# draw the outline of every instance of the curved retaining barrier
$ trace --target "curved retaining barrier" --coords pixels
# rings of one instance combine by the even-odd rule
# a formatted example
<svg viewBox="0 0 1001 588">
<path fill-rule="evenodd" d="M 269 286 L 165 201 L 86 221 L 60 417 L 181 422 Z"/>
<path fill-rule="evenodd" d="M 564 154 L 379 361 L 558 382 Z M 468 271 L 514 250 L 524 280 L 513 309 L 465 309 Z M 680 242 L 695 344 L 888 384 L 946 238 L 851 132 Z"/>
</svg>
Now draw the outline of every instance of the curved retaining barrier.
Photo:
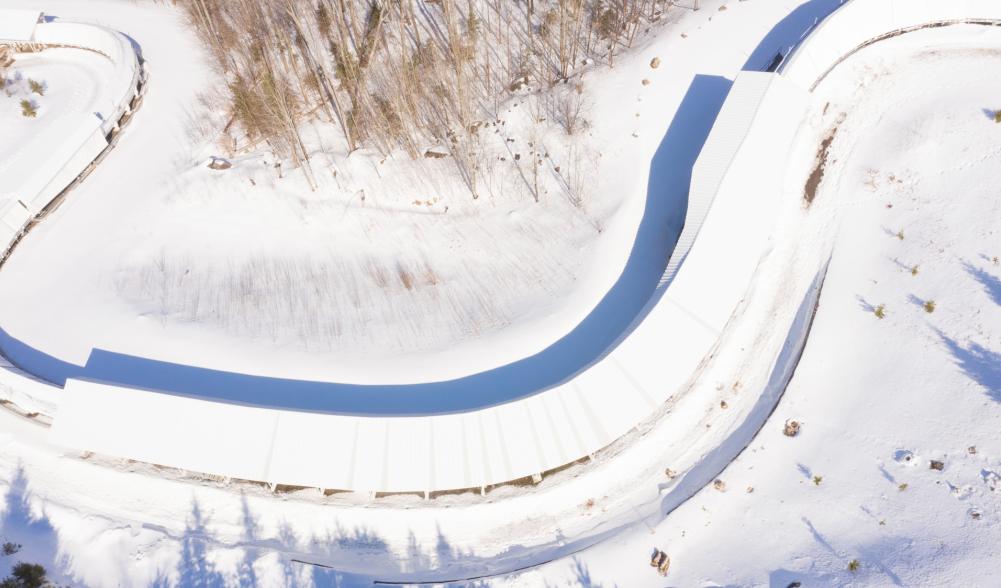
<svg viewBox="0 0 1001 588">
<path fill-rule="evenodd" d="M 42 16 L 38 12 L 0 9 L 0 22 L 11 23 L 0 31 L 0 44 L 24 50 L 37 51 L 53 47 L 67 47 L 97 52 L 113 63 L 113 73 L 102 88 L 102 98 L 94 105 L 97 110 L 80 119 L 68 120 L 60 128 L 59 142 L 28 146 L 17 155 L 18 161 L 8 162 L 0 197 L 0 261 L 6 258 L 11 248 L 36 217 L 55 201 L 77 178 L 88 171 L 90 166 L 108 147 L 122 120 L 130 115 L 140 96 L 145 78 L 145 70 L 130 40 L 120 33 L 97 25 L 56 20 L 39 22 Z"/>
<path fill-rule="evenodd" d="M 800 119 L 789 114 L 806 110 L 806 93 L 774 74 L 746 72 L 737 79 L 696 166 L 687 223 L 691 249 L 679 248 L 677 255 L 687 255 L 661 301 L 635 330 L 608 356 L 570 381 L 521 400 L 471 412 L 412 417 L 355 416 L 247 406 L 70 379 L 53 426 L 54 439 L 65 446 L 195 471 L 287 485 L 370 492 L 426 492 L 478 488 L 530 478 L 588 457 L 623 436 L 654 414 L 669 397 L 683 391 L 715 344 L 748 287 L 758 261 L 767 244 L 771 217 L 784 175 L 784 156 L 769 148 L 776 136 L 792 139 Z"/>
<path fill-rule="evenodd" d="M 843 57 L 876 40 L 918 28 L 963 22 L 991 22 L 1001 15 L 1001 3 L 990 0 L 851 0 L 820 24 L 787 59 L 778 74 L 744 72 L 738 77 L 694 169 L 684 237 L 695 242 L 686 256 L 681 247 L 669 265 L 678 272 L 661 300 L 639 326 L 608 356 L 570 381 L 521 400 L 465 413 L 410 417 L 355 416 L 249 406 L 72 379 L 68 381 L 53 426 L 54 440 L 68 447 L 211 474 L 287 485 L 373 492 L 428 492 L 478 488 L 533 477 L 593 455 L 649 418 L 671 397 L 683 391 L 715 348 L 720 335 L 746 293 L 760 258 L 767 251 L 772 216 L 782 191 L 786 154 L 809 102 L 809 92 Z"/>
<path fill-rule="evenodd" d="M 0 44 L 35 52 L 54 47 L 70 47 L 99 53 L 111 61 L 113 74 L 102 89 L 103 99 L 96 104 L 95 116 L 71 121 L 55 146 L 49 144 L 22 151 L 23 157 L 10 165 L 5 173 L 0 198 L 0 263 L 36 218 L 102 156 L 122 121 L 130 116 L 141 95 L 145 81 L 145 70 L 129 39 L 117 32 L 95 25 L 74 22 L 44 21 L 38 11 L 0 9 Z M 0 356 L 0 397 L 4 402 L 13 403 L 26 415 L 54 415 L 64 391 L 19 370 Z"/>
<path fill-rule="evenodd" d="M 1001 27 L 1001 3 L 996 0 L 853 0 L 844 4 L 816 27 L 786 60 L 780 69 L 781 74 L 798 85 L 812 91 L 832 69 L 857 51 L 875 42 L 919 29 L 960 24 L 982 24 Z"/>
</svg>

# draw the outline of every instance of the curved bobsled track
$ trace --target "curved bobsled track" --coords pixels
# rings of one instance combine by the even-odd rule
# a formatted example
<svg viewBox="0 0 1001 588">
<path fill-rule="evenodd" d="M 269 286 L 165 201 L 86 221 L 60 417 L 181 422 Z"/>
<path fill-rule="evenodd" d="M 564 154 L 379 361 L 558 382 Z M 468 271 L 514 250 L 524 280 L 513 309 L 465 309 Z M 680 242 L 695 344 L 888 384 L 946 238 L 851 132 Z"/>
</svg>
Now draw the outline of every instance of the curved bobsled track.
<svg viewBox="0 0 1001 588">
<path fill-rule="evenodd" d="M 527 539 L 505 543 L 492 553 L 423 564 L 425 568 L 374 574 L 383 555 L 315 554 L 283 548 L 289 558 L 385 582 L 444 582 L 504 574 L 573 554 L 643 522 L 656 523 L 713 479 L 746 447 L 776 406 L 804 348 L 835 237 L 836 222 L 812 215 L 803 198 L 807 178 L 825 165 L 822 143 L 833 133 L 812 123 L 824 85 L 839 65 L 881 41 L 913 33 L 954 35 L 1001 24 L 1001 6 L 994 2 L 851 0 L 822 20 L 838 2 L 809 2 L 769 28 L 755 50 L 740 60 L 766 71 L 742 71 L 733 82 L 696 71 L 654 163 L 685 145 L 701 148 L 679 159 L 692 167 L 686 217 L 666 273 L 648 281 L 645 301 L 613 290 L 601 304 L 633 308 L 612 322 L 596 319 L 541 354 L 495 370 L 447 382 L 381 386 L 276 380 L 175 365 L 95 350 L 86 366 L 60 364 L 4 335 L 0 347 L 27 371 L 57 373 L 64 389 L 45 385 L 5 368 L 0 383 L 22 390 L 21 404 L 59 407 L 47 440 L 64 447 L 223 477 L 324 489 L 376 493 L 415 492 L 424 496 L 540 478 L 563 466 L 590 459 L 575 481 L 564 477 L 565 493 L 580 503 L 582 478 L 601 475 L 600 468 L 639 468 L 638 479 L 650 481 L 669 462 L 675 475 L 655 486 L 638 488 L 612 512 L 632 511 L 627 524 L 607 518 L 585 523 L 546 522 L 561 528 L 557 541 L 540 529 Z M 712 410 L 729 391 L 719 383 L 739 378 L 742 394 L 726 397 L 725 411 Z M 670 181 L 689 180 L 684 170 L 671 169 Z M 801 239 L 813 245 L 796 251 Z"/>
</svg>

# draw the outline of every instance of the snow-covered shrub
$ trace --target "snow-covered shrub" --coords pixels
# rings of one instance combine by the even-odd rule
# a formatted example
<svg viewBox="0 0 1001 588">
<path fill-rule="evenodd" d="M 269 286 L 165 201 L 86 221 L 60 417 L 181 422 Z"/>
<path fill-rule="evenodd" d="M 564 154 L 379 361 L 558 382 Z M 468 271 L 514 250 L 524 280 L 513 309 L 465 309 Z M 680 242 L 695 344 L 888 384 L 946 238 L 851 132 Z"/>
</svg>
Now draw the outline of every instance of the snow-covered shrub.
<svg viewBox="0 0 1001 588">
<path fill-rule="evenodd" d="M 35 80 L 28 78 L 28 84 L 31 92 L 39 95 L 40 96 L 44 96 L 45 89 L 43 84 Z"/>
</svg>

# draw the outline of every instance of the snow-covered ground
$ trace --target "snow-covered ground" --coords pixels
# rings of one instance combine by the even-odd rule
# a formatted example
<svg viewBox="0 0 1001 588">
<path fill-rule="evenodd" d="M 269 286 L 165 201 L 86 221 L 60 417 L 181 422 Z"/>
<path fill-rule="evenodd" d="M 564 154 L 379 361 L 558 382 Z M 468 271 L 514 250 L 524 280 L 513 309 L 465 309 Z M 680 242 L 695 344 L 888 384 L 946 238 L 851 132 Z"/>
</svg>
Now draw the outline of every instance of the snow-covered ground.
<svg viewBox="0 0 1001 588">
<path fill-rule="evenodd" d="M 6 171 L 30 166 L 40 155 L 44 155 L 68 132 L 67 123 L 93 114 L 100 94 L 98 90 L 113 68 L 106 58 L 96 53 L 77 49 L 55 48 L 42 53 L 22 53 L 17 55 L 14 65 L 0 74 L 4 79 L 0 93 L 0 126 L 3 130 L 3 139 L 0 143 L 0 178 Z M 23 115 L 21 104 L 24 99 L 31 104 L 36 114 L 32 117 Z M 7 195 L 4 184 L 0 180 L 0 197 Z M 40 93 L 32 90 L 31 81 L 38 83 Z M 29 195 L 12 195 L 25 198 Z"/>
<path fill-rule="evenodd" d="M 486 580 L 481 585 L 553 586 L 770 585 L 990 585 L 997 564 L 999 440 L 1001 281 L 998 201 L 992 195 L 1001 129 L 985 115 L 1001 92 L 1001 82 L 982 74 L 1001 64 L 999 31 L 965 26 L 915 33 L 871 47 L 847 61 L 820 87 L 776 234 L 775 253 L 758 289 L 782 300 L 781 265 L 834 253 L 817 318 L 804 358 L 780 406 L 749 448 L 721 476 L 726 492 L 709 487 L 665 517 L 647 517 L 629 531 L 576 555 L 512 577 Z M 147 466 L 65 457 L 44 443 L 40 428 L 0 411 L 0 470 L 6 493 L 0 517 L 0 534 L 26 545 L 22 558 L 45 562 L 60 582 L 93 586 L 134 585 L 365 586 L 373 576 L 444 567 L 459 570 L 490 569 L 492 561 L 516 561 L 534 541 L 547 536 L 566 543 L 600 521 L 609 529 L 637 518 L 631 511 L 669 482 L 657 461 L 659 433 L 650 434 L 628 457 L 598 465 L 554 488 L 501 490 L 481 505 L 444 501 L 432 508 L 404 498 L 382 506 L 302 494 L 276 498 L 261 488 L 181 481 Z M 756 44 L 737 37 L 759 38 L 795 6 L 749 1 L 719 12 L 714 4 L 684 20 L 653 46 L 636 51 L 643 66 L 651 52 L 680 57 L 663 65 L 665 104 L 677 104 L 694 72 L 733 75 Z M 95 1 L 140 39 L 171 15 L 166 9 Z M 821 137 L 837 125 L 824 180 L 811 207 L 797 200 Z M 120 179 L 93 175 L 77 206 L 112 213 L 127 200 L 101 203 Z M 111 157 L 123 157 L 123 147 L 158 137 L 131 131 L 163 121 L 140 116 Z M 68 214 L 52 219 L 50 235 L 66 230 L 83 241 L 96 239 Z M 647 565 L 653 546 L 666 550 L 674 561 L 667 581 Z M 343 564 L 340 569 L 369 569 L 368 578 L 300 565 L 295 559 Z M 151 104 L 178 114 L 185 105 L 151 89 L 142 115 Z M 638 150 L 655 146 L 662 133 L 639 128 Z M 803 422 L 801 435 L 788 439 L 780 431 L 787 417 Z M 67 315 L 59 319 L 82 334 L 93 318 Z M 159 67 L 154 75 L 183 84 L 181 72 Z M 164 164 L 162 159 L 138 167 L 132 181 Z M 724 394 L 740 395 L 739 381 L 722 380 Z M 709 431 L 718 416 L 706 416 L 692 425 Z M 196 67 L 199 57 L 180 51 L 177 60 Z M 117 305 L 119 293 L 110 289 L 104 309 Z M 691 60 L 680 58 L 682 42 L 694 47 Z M 764 329 L 747 342 L 783 335 Z M 930 459 L 944 462 L 943 471 L 928 469 Z M 158 51 L 153 43 L 144 46 L 148 59 Z M 730 49 L 698 51 L 724 42 Z M 921 305 L 935 301 L 932 314 Z M 885 319 L 874 314 L 884 304 Z"/>
<path fill-rule="evenodd" d="M 647 563 L 655 546 L 673 557 L 668 586 L 843 586 L 996 586 L 1001 532 L 1001 323 L 1001 202 L 997 198 L 997 170 L 1001 162 L 1001 127 L 987 116 L 1001 101 L 1001 78 L 982 74 L 1001 65 L 1001 35 L 997 29 L 968 26 L 913 33 L 868 48 L 839 67 L 820 87 L 811 125 L 837 129 L 823 183 L 807 214 L 837 218 L 838 236 L 814 328 L 798 370 L 780 405 L 751 446 L 720 476 L 726 492 L 708 487 L 667 517 L 654 531 L 643 528 L 580 555 L 495 585 L 528 586 L 664 586 L 664 582 Z M 803 423 L 799 437 L 787 438 L 781 432 L 787 418 Z M 876 318 L 875 309 L 883 304 L 886 318 Z M 930 468 L 932 459 L 945 464 L 941 471 Z M 933 313 L 922 306 L 934 301 Z"/>
<path fill-rule="evenodd" d="M 227 154 L 216 141 L 226 119 L 212 102 L 217 83 L 195 38 L 173 11 L 156 24 L 136 21 L 135 12 L 168 12 L 147 7 L 116 14 L 99 1 L 82 11 L 65 8 L 63 15 L 98 21 L 128 32 L 139 44 L 155 78 L 143 109 L 147 115 L 121 140 L 122 154 L 113 154 L 61 210 L 58 220 L 41 227 L 18 247 L 0 277 L 0 314 L 6 339 L 14 339 L 48 356 L 31 370 L 55 382 L 64 378 L 59 361 L 83 366 L 93 349 L 242 373 L 349 382 L 437 381 L 499 366 L 542 350 L 578 325 L 622 274 L 624 262 L 632 253 L 633 269 L 625 278 L 634 300 L 617 311 L 628 318 L 637 312 L 655 286 L 682 223 L 684 191 L 673 185 L 647 186 L 650 160 L 635 153 L 652 153 L 671 119 L 660 114 L 678 88 L 657 82 L 666 74 L 647 67 L 652 55 L 639 50 L 613 70 L 593 64 L 584 79 L 597 81 L 587 94 L 589 128 L 576 137 L 564 137 L 552 125 L 533 124 L 533 96 L 514 94 L 482 131 L 489 161 L 482 182 L 482 195 L 475 201 L 448 160 L 410 161 L 405 155 L 383 158 L 364 150 L 347 155 L 331 124 L 306 128 L 321 189 L 311 192 L 303 175 L 286 164 L 279 181 L 274 158 L 264 150 L 235 157 L 233 169 L 222 172 L 205 168 L 208 156 Z M 643 215 L 654 229 L 633 254 L 635 229 Z M 22 3 L 60 14 L 61 3 Z M 539 160 L 539 202 L 534 195 L 535 160 Z M 609 343 L 622 319 L 609 317 Z"/>
</svg>

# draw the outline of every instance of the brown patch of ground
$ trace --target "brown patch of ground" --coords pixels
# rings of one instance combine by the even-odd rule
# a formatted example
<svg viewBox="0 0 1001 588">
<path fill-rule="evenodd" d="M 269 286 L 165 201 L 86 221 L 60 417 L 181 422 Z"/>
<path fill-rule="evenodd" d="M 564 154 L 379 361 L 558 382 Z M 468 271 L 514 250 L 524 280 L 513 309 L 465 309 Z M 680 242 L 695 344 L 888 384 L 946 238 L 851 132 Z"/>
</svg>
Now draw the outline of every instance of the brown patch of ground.
<svg viewBox="0 0 1001 588">
<path fill-rule="evenodd" d="M 830 148 L 844 119 L 843 113 L 838 121 L 826 134 L 820 145 L 816 156 L 815 165 L 807 180 L 804 191 L 804 198 L 808 204 L 812 203 L 823 180 L 828 162 Z"/>
</svg>

